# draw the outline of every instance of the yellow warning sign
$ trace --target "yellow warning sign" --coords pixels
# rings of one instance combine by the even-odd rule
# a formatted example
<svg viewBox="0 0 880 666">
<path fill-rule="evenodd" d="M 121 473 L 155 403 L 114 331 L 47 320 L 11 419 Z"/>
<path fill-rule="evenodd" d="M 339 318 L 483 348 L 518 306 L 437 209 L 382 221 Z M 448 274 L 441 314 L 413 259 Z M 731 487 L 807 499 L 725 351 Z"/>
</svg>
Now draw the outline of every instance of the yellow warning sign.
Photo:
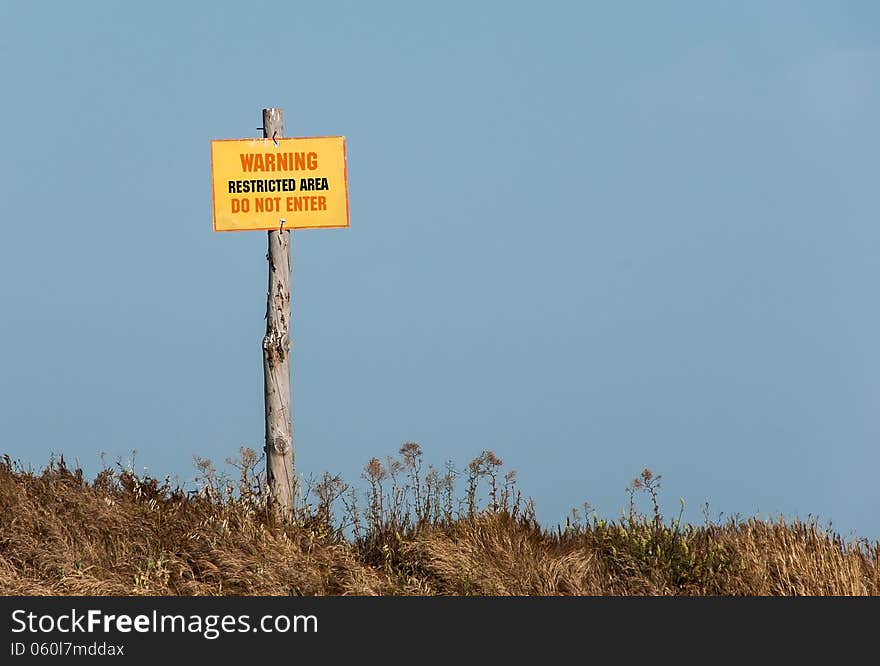
<svg viewBox="0 0 880 666">
<path fill-rule="evenodd" d="M 211 140 L 214 231 L 262 230 L 349 227 L 345 137 L 338 136 L 302 138 Z"/>
</svg>

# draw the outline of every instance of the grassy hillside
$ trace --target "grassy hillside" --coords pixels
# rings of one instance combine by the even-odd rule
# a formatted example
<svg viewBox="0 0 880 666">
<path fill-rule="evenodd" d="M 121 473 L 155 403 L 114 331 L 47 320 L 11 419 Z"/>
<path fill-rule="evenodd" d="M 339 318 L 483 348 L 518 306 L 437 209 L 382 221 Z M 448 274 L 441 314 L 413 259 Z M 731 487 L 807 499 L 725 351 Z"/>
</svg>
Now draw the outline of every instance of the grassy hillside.
<svg viewBox="0 0 880 666">
<path fill-rule="evenodd" d="M 691 525 L 661 516 L 657 501 L 659 478 L 646 469 L 630 486 L 630 514 L 614 521 L 574 514 L 560 526 L 542 527 L 516 487 L 514 473 L 501 474 L 501 461 L 487 450 L 460 474 L 423 465 L 420 447 L 409 442 L 397 456 L 368 462 L 359 489 L 329 475 L 301 491 L 302 501 L 291 524 L 278 525 L 265 513 L 260 459 L 246 448 L 236 462 L 240 477 L 233 480 L 217 473 L 208 460 L 196 459 L 201 489 L 189 491 L 121 467 L 106 469 L 90 482 L 59 459 L 35 474 L 6 459 L 0 463 L 0 595 L 746 595 L 880 595 L 880 542 L 849 541 L 812 523 L 748 519 Z M 634 499 L 645 492 L 653 508 L 649 516 L 636 512 Z M 462 499 L 455 491 L 464 483 Z"/>
</svg>

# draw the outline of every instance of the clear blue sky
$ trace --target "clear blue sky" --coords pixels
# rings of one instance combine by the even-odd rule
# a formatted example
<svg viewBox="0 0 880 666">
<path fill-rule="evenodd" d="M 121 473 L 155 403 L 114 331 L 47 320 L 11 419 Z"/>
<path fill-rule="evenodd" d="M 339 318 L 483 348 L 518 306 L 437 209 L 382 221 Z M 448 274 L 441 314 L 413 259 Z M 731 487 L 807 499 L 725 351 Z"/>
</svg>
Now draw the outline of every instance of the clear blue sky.
<svg viewBox="0 0 880 666">
<path fill-rule="evenodd" d="M 543 521 L 555 524 L 585 500 L 612 520 L 627 503 L 625 485 L 645 466 L 663 475 L 663 509 L 674 516 L 681 496 L 693 522 L 707 500 L 712 514 L 816 517 L 847 534 L 880 539 L 880 291 L 880 6 L 872 2 L 692 2 L 666 3 L 210 3 L 3 3 L 0 7 L 0 122 L 3 132 L 0 263 L 0 450 L 39 467 L 53 451 L 78 460 L 88 474 L 136 449 L 136 464 L 159 476 L 194 477 L 193 453 L 221 461 L 245 445 L 260 449 L 263 437 L 262 362 L 266 277 L 264 232 L 212 233 L 209 140 L 256 136 L 262 107 L 284 107 L 287 135 L 346 135 L 352 227 L 294 233 L 294 428 L 298 470 L 307 476 L 329 470 L 354 482 L 370 457 L 395 453 L 403 441 L 416 440 L 436 466 L 451 458 L 460 468 L 487 447 L 514 469 Z"/>
</svg>

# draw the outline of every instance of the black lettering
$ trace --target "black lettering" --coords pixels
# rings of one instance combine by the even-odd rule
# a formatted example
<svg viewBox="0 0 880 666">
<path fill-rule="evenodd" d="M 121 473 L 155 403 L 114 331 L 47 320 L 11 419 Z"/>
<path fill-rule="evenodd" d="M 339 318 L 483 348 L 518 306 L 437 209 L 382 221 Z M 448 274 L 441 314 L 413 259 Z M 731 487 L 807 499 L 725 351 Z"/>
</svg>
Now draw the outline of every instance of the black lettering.
<svg viewBox="0 0 880 666">
<path fill-rule="evenodd" d="M 228 193 L 232 194 L 276 192 L 293 192 L 297 190 L 297 183 L 295 178 L 285 179 L 274 179 L 228 180 Z M 302 179 L 300 189 L 305 191 L 319 189 L 328 189 L 327 178 L 320 179 Z"/>
</svg>

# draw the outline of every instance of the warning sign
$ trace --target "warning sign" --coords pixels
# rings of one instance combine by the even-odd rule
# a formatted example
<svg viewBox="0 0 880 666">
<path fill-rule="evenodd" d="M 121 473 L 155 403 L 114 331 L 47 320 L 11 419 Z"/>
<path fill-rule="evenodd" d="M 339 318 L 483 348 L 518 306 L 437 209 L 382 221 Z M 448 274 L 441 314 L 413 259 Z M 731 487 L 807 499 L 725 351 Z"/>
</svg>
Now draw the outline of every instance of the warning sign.
<svg viewBox="0 0 880 666">
<path fill-rule="evenodd" d="M 345 137 L 219 140 L 211 141 L 214 231 L 262 230 L 349 227 Z"/>
</svg>

